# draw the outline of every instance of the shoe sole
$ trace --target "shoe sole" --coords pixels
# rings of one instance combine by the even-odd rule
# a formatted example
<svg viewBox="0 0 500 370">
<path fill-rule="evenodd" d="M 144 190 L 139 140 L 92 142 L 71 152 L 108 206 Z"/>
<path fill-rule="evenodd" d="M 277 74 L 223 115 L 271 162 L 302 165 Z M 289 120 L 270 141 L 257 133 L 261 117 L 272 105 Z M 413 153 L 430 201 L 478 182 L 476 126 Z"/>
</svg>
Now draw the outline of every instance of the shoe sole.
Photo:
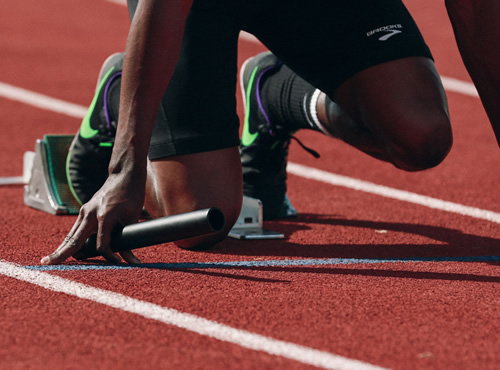
<svg viewBox="0 0 500 370">
<path fill-rule="evenodd" d="M 243 105 L 246 112 L 247 97 L 246 94 L 246 87 L 244 81 L 244 73 L 247 65 L 248 65 L 252 58 L 248 58 L 242 65 L 240 69 L 240 88 L 243 101 Z"/>
<path fill-rule="evenodd" d="M 103 77 L 105 76 L 111 65 L 115 64 L 115 60 L 121 58 L 123 58 L 124 54 L 125 53 L 121 52 L 119 53 L 115 53 L 109 56 L 104 62 L 99 72 L 98 78 L 95 91 L 97 93 L 98 88 Z"/>
</svg>

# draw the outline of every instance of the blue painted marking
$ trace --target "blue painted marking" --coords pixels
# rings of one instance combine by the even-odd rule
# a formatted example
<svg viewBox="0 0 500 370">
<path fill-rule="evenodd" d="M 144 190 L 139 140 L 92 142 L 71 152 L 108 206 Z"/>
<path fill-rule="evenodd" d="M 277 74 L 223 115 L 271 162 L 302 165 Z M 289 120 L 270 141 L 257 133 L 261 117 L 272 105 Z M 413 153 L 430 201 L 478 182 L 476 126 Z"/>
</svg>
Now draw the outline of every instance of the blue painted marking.
<svg viewBox="0 0 500 370">
<path fill-rule="evenodd" d="M 28 269 L 42 271 L 68 271 L 91 270 L 118 270 L 143 268 L 172 270 L 170 269 L 210 269 L 252 267 L 282 267 L 305 266 L 341 265 L 356 264 L 373 264 L 396 263 L 423 262 L 500 262 L 500 256 L 471 256 L 469 257 L 420 257 L 396 259 L 367 259 L 345 258 L 307 259 L 252 261 L 214 262 L 167 263 L 146 263 L 139 265 L 90 265 L 86 264 L 80 265 L 28 266 L 24 267 Z"/>
</svg>

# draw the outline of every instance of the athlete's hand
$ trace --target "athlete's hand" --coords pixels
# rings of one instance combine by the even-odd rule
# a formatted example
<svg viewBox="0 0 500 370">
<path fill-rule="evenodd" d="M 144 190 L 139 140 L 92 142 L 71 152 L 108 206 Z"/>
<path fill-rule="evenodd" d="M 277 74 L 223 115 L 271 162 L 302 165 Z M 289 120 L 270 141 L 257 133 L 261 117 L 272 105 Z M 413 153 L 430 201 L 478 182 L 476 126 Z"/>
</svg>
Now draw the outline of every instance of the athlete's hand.
<svg viewBox="0 0 500 370">
<path fill-rule="evenodd" d="M 144 196 L 144 185 L 133 176 L 128 176 L 121 174 L 111 174 L 101 188 L 90 201 L 82 206 L 77 219 L 71 230 L 62 243 L 53 253 L 42 258 L 41 265 L 48 265 L 58 264 L 75 255 L 83 246 L 86 240 L 92 235 L 97 233 L 96 246 L 98 253 L 111 263 L 121 263 L 122 259 L 110 249 L 111 234 L 114 228 L 119 225 L 125 225 L 136 222 L 139 218 L 143 206 Z M 137 264 L 142 262 L 130 251 L 124 251 L 119 254 L 127 263 Z"/>
</svg>

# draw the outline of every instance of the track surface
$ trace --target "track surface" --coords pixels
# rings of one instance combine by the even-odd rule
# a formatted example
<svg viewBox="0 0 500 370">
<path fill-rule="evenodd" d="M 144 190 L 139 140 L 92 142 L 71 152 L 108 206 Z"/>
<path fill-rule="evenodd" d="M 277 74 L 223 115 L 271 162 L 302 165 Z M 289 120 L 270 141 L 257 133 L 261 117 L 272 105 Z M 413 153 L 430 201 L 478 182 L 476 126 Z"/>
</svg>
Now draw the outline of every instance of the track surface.
<svg viewBox="0 0 500 370">
<path fill-rule="evenodd" d="M 75 218 L 51 216 L 24 206 L 22 185 L 0 186 L 1 215 L 0 258 L 0 368 L 244 368 L 324 368 L 465 369 L 497 369 L 500 365 L 500 207 L 498 187 L 500 180 L 500 153 L 488 122 L 458 54 L 442 1 L 406 0 L 433 51 L 438 68 L 446 83 L 456 143 L 443 165 L 422 173 L 405 173 L 371 159 L 340 142 L 309 132 L 299 132 L 299 137 L 323 155 L 317 161 L 292 144 L 290 157 L 289 196 L 301 213 L 297 219 L 268 223 L 266 227 L 286 233 L 286 240 L 256 242 L 229 240 L 206 252 L 189 252 L 165 245 L 139 250 L 137 255 L 147 264 L 141 268 L 111 267 L 98 260 L 86 264 L 73 262 L 45 271 L 38 264 L 40 257 L 55 249 L 67 233 Z M 110 53 L 123 50 L 129 23 L 125 6 L 103 0 L 17 0 L 0 12 L 0 110 L 2 118 L 0 177 L 13 177 L 22 174 L 22 153 L 33 148 L 35 140 L 48 133 L 73 134 L 78 129 L 82 115 L 91 99 L 100 65 Z M 240 63 L 264 47 L 245 37 L 241 41 Z M 30 91 L 60 100 L 61 112 L 38 96 L 28 101 Z M 459 93 L 453 79 L 466 82 Z"/>
</svg>

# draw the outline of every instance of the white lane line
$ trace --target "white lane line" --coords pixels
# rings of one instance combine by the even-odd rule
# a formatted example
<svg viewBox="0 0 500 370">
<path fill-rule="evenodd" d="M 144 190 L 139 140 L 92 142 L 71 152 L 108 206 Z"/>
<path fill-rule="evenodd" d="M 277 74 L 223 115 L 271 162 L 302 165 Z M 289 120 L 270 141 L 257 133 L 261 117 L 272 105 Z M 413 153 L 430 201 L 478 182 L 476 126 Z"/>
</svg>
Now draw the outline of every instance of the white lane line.
<svg viewBox="0 0 500 370">
<path fill-rule="evenodd" d="M 472 217 L 489 221 L 496 223 L 500 223 L 500 214 L 495 212 L 467 206 L 392 188 L 327 172 L 290 162 L 288 165 L 288 172 L 294 175 L 327 183 L 348 188 L 354 190 L 366 192 L 386 197 L 424 206 L 431 208 Z M 6 84 L 0 82 L 0 96 L 34 106 L 38 108 L 68 115 L 77 118 L 83 118 L 86 112 L 87 107 L 74 104 Z"/>
<path fill-rule="evenodd" d="M 360 191 L 407 202 L 439 210 L 485 220 L 496 223 L 500 223 L 500 213 L 462 205 L 406 191 L 396 189 L 361 180 L 356 179 L 305 166 L 295 163 L 289 163 L 287 167 L 287 172 L 297 176 L 326 183 L 331 185 L 344 187 L 353 190 Z"/>
<path fill-rule="evenodd" d="M 82 118 L 85 114 L 88 108 L 75 104 L 74 104 L 21 88 L 15 86 L 0 82 L 0 97 L 2 97 L 39 108 L 63 114 L 77 118 Z"/>
<path fill-rule="evenodd" d="M 275 339 L 247 331 L 238 329 L 197 316 L 136 299 L 117 293 L 97 288 L 39 271 L 28 270 L 20 266 L 0 259 L 0 274 L 39 286 L 46 289 L 98 303 L 170 325 L 246 348 L 297 361 L 309 365 L 330 369 L 372 370 L 381 368 L 370 364 L 299 345 Z"/>
<path fill-rule="evenodd" d="M 26 179 L 22 176 L 16 176 L 12 177 L 0 177 L 0 186 L 9 185 L 22 185 L 26 184 Z"/>
<path fill-rule="evenodd" d="M 445 90 L 462 94 L 478 98 L 479 96 L 478 92 L 474 84 L 470 82 L 463 81 L 449 77 L 445 77 L 441 76 L 441 79 Z"/>
<path fill-rule="evenodd" d="M 127 1 L 125 0 L 107 0 L 108 2 L 124 6 L 127 6 Z"/>
</svg>

